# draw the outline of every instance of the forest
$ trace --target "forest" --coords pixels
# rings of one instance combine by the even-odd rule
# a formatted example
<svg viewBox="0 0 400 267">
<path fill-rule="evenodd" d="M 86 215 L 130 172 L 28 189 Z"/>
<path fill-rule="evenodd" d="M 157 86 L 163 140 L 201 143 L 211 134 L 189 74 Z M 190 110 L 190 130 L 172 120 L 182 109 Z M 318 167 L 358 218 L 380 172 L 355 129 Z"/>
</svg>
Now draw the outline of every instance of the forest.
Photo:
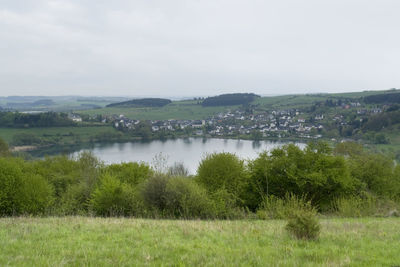
<svg viewBox="0 0 400 267">
<path fill-rule="evenodd" d="M 48 112 L 33 114 L 14 112 L 0 112 L 0 127 L 24 128 L 35 127 L 49 127 L 72 126 L 76 124 L 70 119 L 66 113 Z"/>
<path fill-rule="evenodd" d="M 257 95 L 252 93 L 235 93 L 233 94 L 224 94 L 207 98 L 203 100 L 202 105 L 203 107 L 218 106 L 244 105 L 247 104 L 253 101 L 260 96 Z"/>
<path fill-rule="evenodd" d="M 396 92 L 397 93 L 389 93 L 373 95 L 368 96 L 364 97 L 364 99 L 365 103 L 370 104 L 382 104 L 389 103 L 387 104 L 394 103 L 400 103 L 400 93 Z"/>
<path fill-rule="evenodd" d="M 162 107 L 171 103 L 172 101 L 168 99 L 158 98 L 145 98 L 141 99 L 135 99 L 127 101 L 109 104 L 105 107 Z"/>
</svg>

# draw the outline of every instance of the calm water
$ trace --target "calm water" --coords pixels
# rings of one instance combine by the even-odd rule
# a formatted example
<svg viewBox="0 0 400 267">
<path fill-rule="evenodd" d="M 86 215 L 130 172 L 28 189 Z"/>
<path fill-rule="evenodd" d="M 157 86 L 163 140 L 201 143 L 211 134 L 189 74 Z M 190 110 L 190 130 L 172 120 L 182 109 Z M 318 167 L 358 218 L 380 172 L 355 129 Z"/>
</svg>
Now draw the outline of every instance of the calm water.
<svg viewBox="0 0 400 267">
<path fill-rule="evenodd" d="M 106 163 L 115 163 L 135 161 L 142 161 L 150 164 L 154 164 L 154 158 L 161 153 L 162 157 L 167 159 L 167 164 L 171 165 L 176 162 L 182 162 L 192 175 L 195 173 L 198 166 L 199 162 L 206 154 L 216 152 L 229 152 L 234 153 L 242 159 L 253 159 L 257 157 L 259 153 L 265 150 L 269 151 L 274 148 L 281 146 L 286 143 L 278 142 L 260 141 L 238 140 L 218 139 L 188 138 L 186 139 L 179 139 L 163 141 L 140 142 L 118 143 L 105 145 L 103 144 L 96 145 L 92 148 L 84 150 L 90 150 L 96 156 Z M 295 144 L 302 148 L 306 145 L 300 143 Z M 84 149 L 71 154 L 75 156 Z"/>
</svg>

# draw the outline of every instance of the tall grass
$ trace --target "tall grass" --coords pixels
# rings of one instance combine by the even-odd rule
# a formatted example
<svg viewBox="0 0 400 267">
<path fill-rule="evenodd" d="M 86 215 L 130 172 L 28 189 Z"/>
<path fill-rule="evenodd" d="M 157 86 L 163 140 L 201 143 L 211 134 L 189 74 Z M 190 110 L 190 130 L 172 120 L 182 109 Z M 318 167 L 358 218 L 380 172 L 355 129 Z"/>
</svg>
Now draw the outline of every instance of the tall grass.
<svg viewBox="0 0 400 267">
<path fill-rule="evenodd" d="M 315 208 L 312 206 L 310 201 L 307 201 L 305 196 L 297 196 L 293 194 L 288 193 L 283 199 L 272 196 L 267 197 L 260 206 L 257 212 L 257 217 L 260 219 L 284 219 L 291 218 L 296 212 L 301 211 L 307 211 L 316 212 Z"/>
<path fill-rule="evenodd" d="M 373 196 L 368 195 L 362 198 L 360 197 L 349 197 L 336 199 L 333 204 L 334 206 L 334 210 L 336 215 L 342 217 L 354 217 L 377 216 L 379 217 L 384 216 L 399 216 L 400 204 L 392 200 L 384 199 L 379 199 Z"/>
</svg>

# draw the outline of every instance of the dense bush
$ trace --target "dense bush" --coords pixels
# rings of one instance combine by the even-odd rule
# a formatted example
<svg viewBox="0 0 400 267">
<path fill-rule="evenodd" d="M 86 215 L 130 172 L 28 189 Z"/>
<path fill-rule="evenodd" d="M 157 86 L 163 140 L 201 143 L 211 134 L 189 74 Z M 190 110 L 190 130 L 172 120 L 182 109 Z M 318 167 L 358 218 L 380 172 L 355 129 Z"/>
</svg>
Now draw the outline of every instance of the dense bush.
<svg viewBox="0 0 400 267">
<path fill-rule="evenodd" d="M 141 195 L 144 201 L 145 205 L 149 208 L 157 211 L 162 212 L 166 209 L 166 199 L 165 197 L 168 180 L 168 177 L 161 175 L 156 175 L 147 180 L 141 188 Z"/>
<path fill-rule="evenodd" d="M 173 177 L 168 180 L 165 190 L 166 212 L 174 217 L 179 218 L 211 218 L 216 217 L 212 201 L 209 198 L 205 189 L 201 188 L 193 179 L 184 177 Z"/>
<path fill-rule="evenodd" d="M 0 216 L 6 216 L 24 214 L 33 214 L 33 215 L 45 213 L 52 203 L 53 199 L 53 189 L 51 186 L 42 176 L 33 174 L 26 172 L 26 165 L 23 160 L 15 158 L 0 158 Z"/>
<path fill-rule="evenodd" d="M 143 182 L 153 175 L 153 171 L 148 165 L 144 163 L 131 162 L 129 163 L 112 164 L 104 168 L 105 172 L 110 174 L 116 177 L 121 181 L 130 185 L 134 187 Z"/>
<path fill-rule="evenodd" d="M 113 176 L 107 174 L 102 177 L 99 185 L 93 192 L 90 201 L 90 208 L 94 211 L 96 215 L 107 216 L 115 216 L 128 215 L 130 212 L 130 208 L 133 196 L 133 191 L 131 186 L 127 184 L 123 183 L 117 178 Z"/>
<path fill-rule="evenodd" d="M 270 155 L 266 152 L 260 154 L 260 156 L 249 164 L 250 180 L 248 184 L 246 202 L 249 207 L 254 209 L 260 205 L 264 197 L 272 195 L 283 199 L 288 192 L 298 196 L 306 195 L 308 199 L 312 201 L 313 205 L 319 206 L 322 209 L 327 209 L 331 201 L 336 198 L 354 191 L 354 182 L 351 178 L 344 158 L 340 156 L 336 156 L 332 155 L 331 150 L 325 144 L 310 144 L 303 150 L 292 144 L 272 150 Z"/>
<path fill-rule="evenodd" d="M 0 158 L 0 216 L 5 216 L 16 215 L 21 213 L 24 199 L 22 187 L 23 187 L 23 179 L 24 175 L 21 166 L 24 161 L 16 159 Z"/>
<path fill-rule="evenodd" d="M 23 186 L 21 187 L 22 191 L 22 213 L 27 214 L 31 214 L 35 215 L 40 214 L 45 214 L 53 203 L 54 198 L 53 195 L 54 191 L 52 187 L 42 176 L 36 175 L 28 175 L 30 174 L 24 176 Z"/>
<path fill-rule="evenodd" d="M 246 185 L 247 181 L 247 174 L 245 170 L 244 162 L 235 155 L 230 153 L 215 153 L 206 156 L 200 163 L 197 172 L 197 182 L 206 188 L 211 194 L 221 190 L 225 189 L 237 203 L 241 203 Z"/>
<path fill-rule="evenodd" d="M 320 225 L 315 213 L 316 212 L 300 210 L 294 213 L 289 219 L 287 224 L 285 228 L 289 233 L 298 239 L 313 240 L 318 239 L 320 232 Z"/>
</svg>

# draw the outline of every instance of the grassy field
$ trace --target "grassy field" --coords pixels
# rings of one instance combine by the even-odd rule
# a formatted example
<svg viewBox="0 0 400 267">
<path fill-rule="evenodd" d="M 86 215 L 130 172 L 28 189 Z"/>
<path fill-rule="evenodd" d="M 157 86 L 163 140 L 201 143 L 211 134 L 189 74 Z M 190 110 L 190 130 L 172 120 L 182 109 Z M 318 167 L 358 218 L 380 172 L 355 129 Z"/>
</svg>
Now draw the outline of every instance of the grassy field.
<svg viewBox="0 0 400 267">
<path fill-rule="evenodd" d="M 107 124 L 106 126 L 101 126 L 79 127 L 56 127 L 34 128 L 0 128 L 0 137 L 6 141 L 6 142 L 11 143 L 14 135 L 18 134 L 23 133 L 33 134 L 39 137 L 58 137 L 62 138 L 66 142 L 72 141 L 73 136 L 79 136 L 82 141 L 87 141 L 90 137 L 102 132 L 117 132 L 117 130 Z"/>
<path fill-rule="evenodd" d="M 106 115 L 117 115 L 122 114 L 132 119 L 147 120 L 157 120 L 180 119 L 204 119 L 223 111 L 229 110 L 235 110 L 238 106 L 210 107 L 203 107 L 194 101 L 174 101 L 174 102 L 163 107 L 146 107 L 116 108 L 106 108 L 81 111 L 79 112 L 83 114 L 95 115 L 99 114 Z"/>
<path fill-rule="evenodd" d="M 63 217 L 58 218 L 21 218 L 0 218 L 0 266 L 7 266 L 139 266 L 269 266 L 396 266 L 400 265 L 400 220 L 394 218 L 322 219 L 322 235 L 318 241 L 298 241 L 290 237 L 284 230 L 285 222 L 280 220 L 264 221 L 184 221 L 132 219 L 120 218 Z"/>
</svg>

